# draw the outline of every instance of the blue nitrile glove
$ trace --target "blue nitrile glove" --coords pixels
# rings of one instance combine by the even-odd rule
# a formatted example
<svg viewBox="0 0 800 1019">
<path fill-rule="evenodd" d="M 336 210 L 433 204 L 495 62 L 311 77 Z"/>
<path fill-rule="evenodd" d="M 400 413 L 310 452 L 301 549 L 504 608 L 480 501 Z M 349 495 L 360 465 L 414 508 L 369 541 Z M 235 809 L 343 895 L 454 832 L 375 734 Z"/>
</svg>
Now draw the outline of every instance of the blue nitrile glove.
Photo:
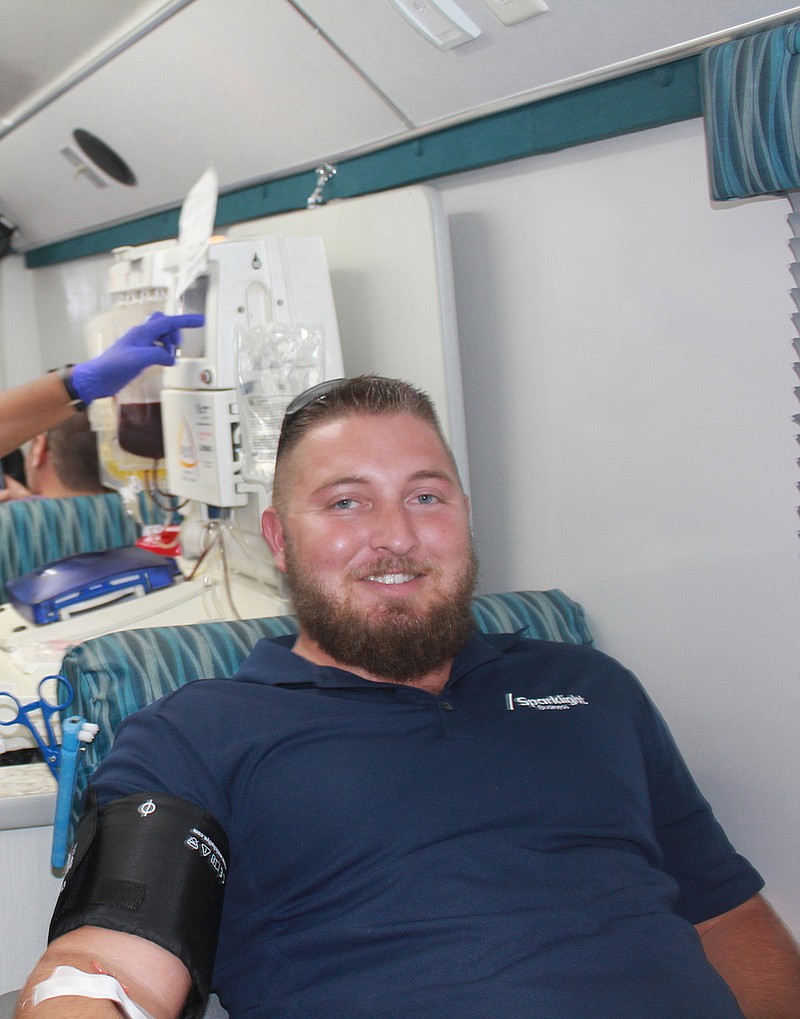
<svg viewBox="0 0 800 1019">
<path fill-rule="evenodd" d="M 133 327 L 103 353 L 91 360 L 77 365 L 72 369 L 71 382 L 77 394 L 84 403 L 88 404 L 96 399 L 113 395 L 148 367 L 155 365 L 169 366 L 174 364 L 176 349 L 180 343 L 180 328 L 200 328 L 206 319 L 203 315 L 191 314 L 168 316 L 156 311 L 144 324 Z"/>
</svg>

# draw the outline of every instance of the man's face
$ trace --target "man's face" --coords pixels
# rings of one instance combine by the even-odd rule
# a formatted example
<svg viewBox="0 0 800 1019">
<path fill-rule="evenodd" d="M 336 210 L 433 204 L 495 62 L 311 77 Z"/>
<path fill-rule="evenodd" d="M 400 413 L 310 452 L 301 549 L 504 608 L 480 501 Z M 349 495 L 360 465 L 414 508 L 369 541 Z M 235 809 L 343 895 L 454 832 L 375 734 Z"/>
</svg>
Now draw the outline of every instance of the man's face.
<svg viewBox="0 0 800 1019">
<path fill-rule="evenodd" d="M 471 624 L 469 605 L 474 588 L 476 568 L 469 529 L 468 504 L 448 454 L 431 424 L 409 414 L 351 416 L 326 422 L 308 431 L 293 450 L 287 494 L 280 520 L 273 508 L 265 513 L 264 532 L 280 569 L 286 572 L 303 633 L 319 646 L 322 664 L 340 664 L 386 680 L 417 678 L 450 658 L 466 640 Z"/>
</svg>

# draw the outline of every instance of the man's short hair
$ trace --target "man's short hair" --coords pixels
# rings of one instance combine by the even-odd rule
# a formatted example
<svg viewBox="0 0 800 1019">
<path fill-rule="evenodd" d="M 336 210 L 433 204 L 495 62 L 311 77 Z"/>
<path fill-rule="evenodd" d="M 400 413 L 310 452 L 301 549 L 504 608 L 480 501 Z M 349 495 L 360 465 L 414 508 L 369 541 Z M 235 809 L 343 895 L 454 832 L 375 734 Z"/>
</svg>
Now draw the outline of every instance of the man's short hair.
<svg viewBox="0 0 800 1019">
<path fill-rule="evenodd" d="M 434 428 L 457 471 L 453 454 L 444 436 L 432 401 L 426 393 L 406 381 L 369 374 L 342 381 L 284 421 L 276 466 L 273 494 L 273 503 L 280 508 L 286 479 L 285 466 L 292 450 L 306 433 L 318 425 L 334 419 L 364 415 L 379 415 L 410 414 L 428 423 Z"/>
<path fill-rule="evenodd" d="M 47 446 L 54 470 L 62 485 L 77 492 L 103 492 L 104 488 L 101 482 L 96 433 L 92 430 L 86 414 L 77 414 L 47 431 Z"/>
</svg>

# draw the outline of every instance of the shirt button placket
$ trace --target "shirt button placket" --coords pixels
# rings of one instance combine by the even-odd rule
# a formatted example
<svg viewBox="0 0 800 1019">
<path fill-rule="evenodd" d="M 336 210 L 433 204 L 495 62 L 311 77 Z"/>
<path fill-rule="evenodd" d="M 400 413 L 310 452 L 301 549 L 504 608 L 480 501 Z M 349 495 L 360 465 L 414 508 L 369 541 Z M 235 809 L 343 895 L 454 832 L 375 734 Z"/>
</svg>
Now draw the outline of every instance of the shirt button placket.
<svg viewBox="0 0 800 1019">
<path fill-rule="evenodd" d="M 456 703 L 449 695 L 439 699 L 439 713 L 445 735 L 452 737 L 474 737 L 474 732 Z"/>
</svg>

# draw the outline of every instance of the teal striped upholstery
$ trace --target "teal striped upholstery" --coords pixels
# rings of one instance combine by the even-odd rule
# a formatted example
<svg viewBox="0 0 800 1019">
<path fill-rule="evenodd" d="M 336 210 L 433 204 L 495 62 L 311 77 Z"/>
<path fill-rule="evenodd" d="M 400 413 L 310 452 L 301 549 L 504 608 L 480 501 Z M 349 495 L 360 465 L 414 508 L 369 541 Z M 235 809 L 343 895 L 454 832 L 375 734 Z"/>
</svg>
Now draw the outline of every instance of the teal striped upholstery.
<svg viewBox="0 0 800 1019">
<path fill-rule="evenodd" d="M 205 678 L 230 678 L 260 638 L 296 632 L 296 621 L 291 615 L 247 620 L 202 622 L 196 624 L 123 631 L 91 639 L 70 649 L 63 660 L 60 672 L 71 682 L 76 694 L 69 713 L 78 713 L 101 727 L 97 737 L 86 749 L 78 783 L 81 793 L 89 776 L 108 752 L 119 722 L 129 714 L 190 681 Z M 477 596 L 473 602 L 473 614 L 480 630 L 485 633 L 522 632 L 529 637 L 566 643 L 593 644 L 582 607 L 558 589 L 540 592 L 528 591 Z"/>
<path fill-rule="evenodd" d="M 137 524 L 125 510 L 118 492 L 53 499 L 41 498 L 13 501 L 0 504 L 0 601 L 7 602 L 6 583 L 58 559 L 79 553 L 99 551 L 132 545 L 139 535 Z M 164 515 L 143 492 L 139 498 L 140 512 L 145 523 L 161 523 Z"/>
<path fill-rule="evenodd" d="M 593 640 L 587 626 L 582 607 L 557 589 L 546 591 L 520 591 L 478 596 L 473 600 L 472 611 L 480 631 L 486 633 L 523 632 L 527 637 L 564 643 L 592 644 Z"/>
<path fill-rule="evenodd" d="M 115 493 L 55 499 L 35 499 L 15 501 L 0 504 L 0 580 L 2 601 L 7 601 L 6 582 L 26 574 L 52 561 L 81 552 L 97 551 L 131 545 L 137 537 L 136 524 L 124 511 L 119 494 Z"/>
<path fill-rule="evenodd" d="M 800 21 L 707 49 L 702 56 L 703 84 L 703 101 L 712 195 L 716 200 L 727 200 L 800 188 Z"/>
</svg>

